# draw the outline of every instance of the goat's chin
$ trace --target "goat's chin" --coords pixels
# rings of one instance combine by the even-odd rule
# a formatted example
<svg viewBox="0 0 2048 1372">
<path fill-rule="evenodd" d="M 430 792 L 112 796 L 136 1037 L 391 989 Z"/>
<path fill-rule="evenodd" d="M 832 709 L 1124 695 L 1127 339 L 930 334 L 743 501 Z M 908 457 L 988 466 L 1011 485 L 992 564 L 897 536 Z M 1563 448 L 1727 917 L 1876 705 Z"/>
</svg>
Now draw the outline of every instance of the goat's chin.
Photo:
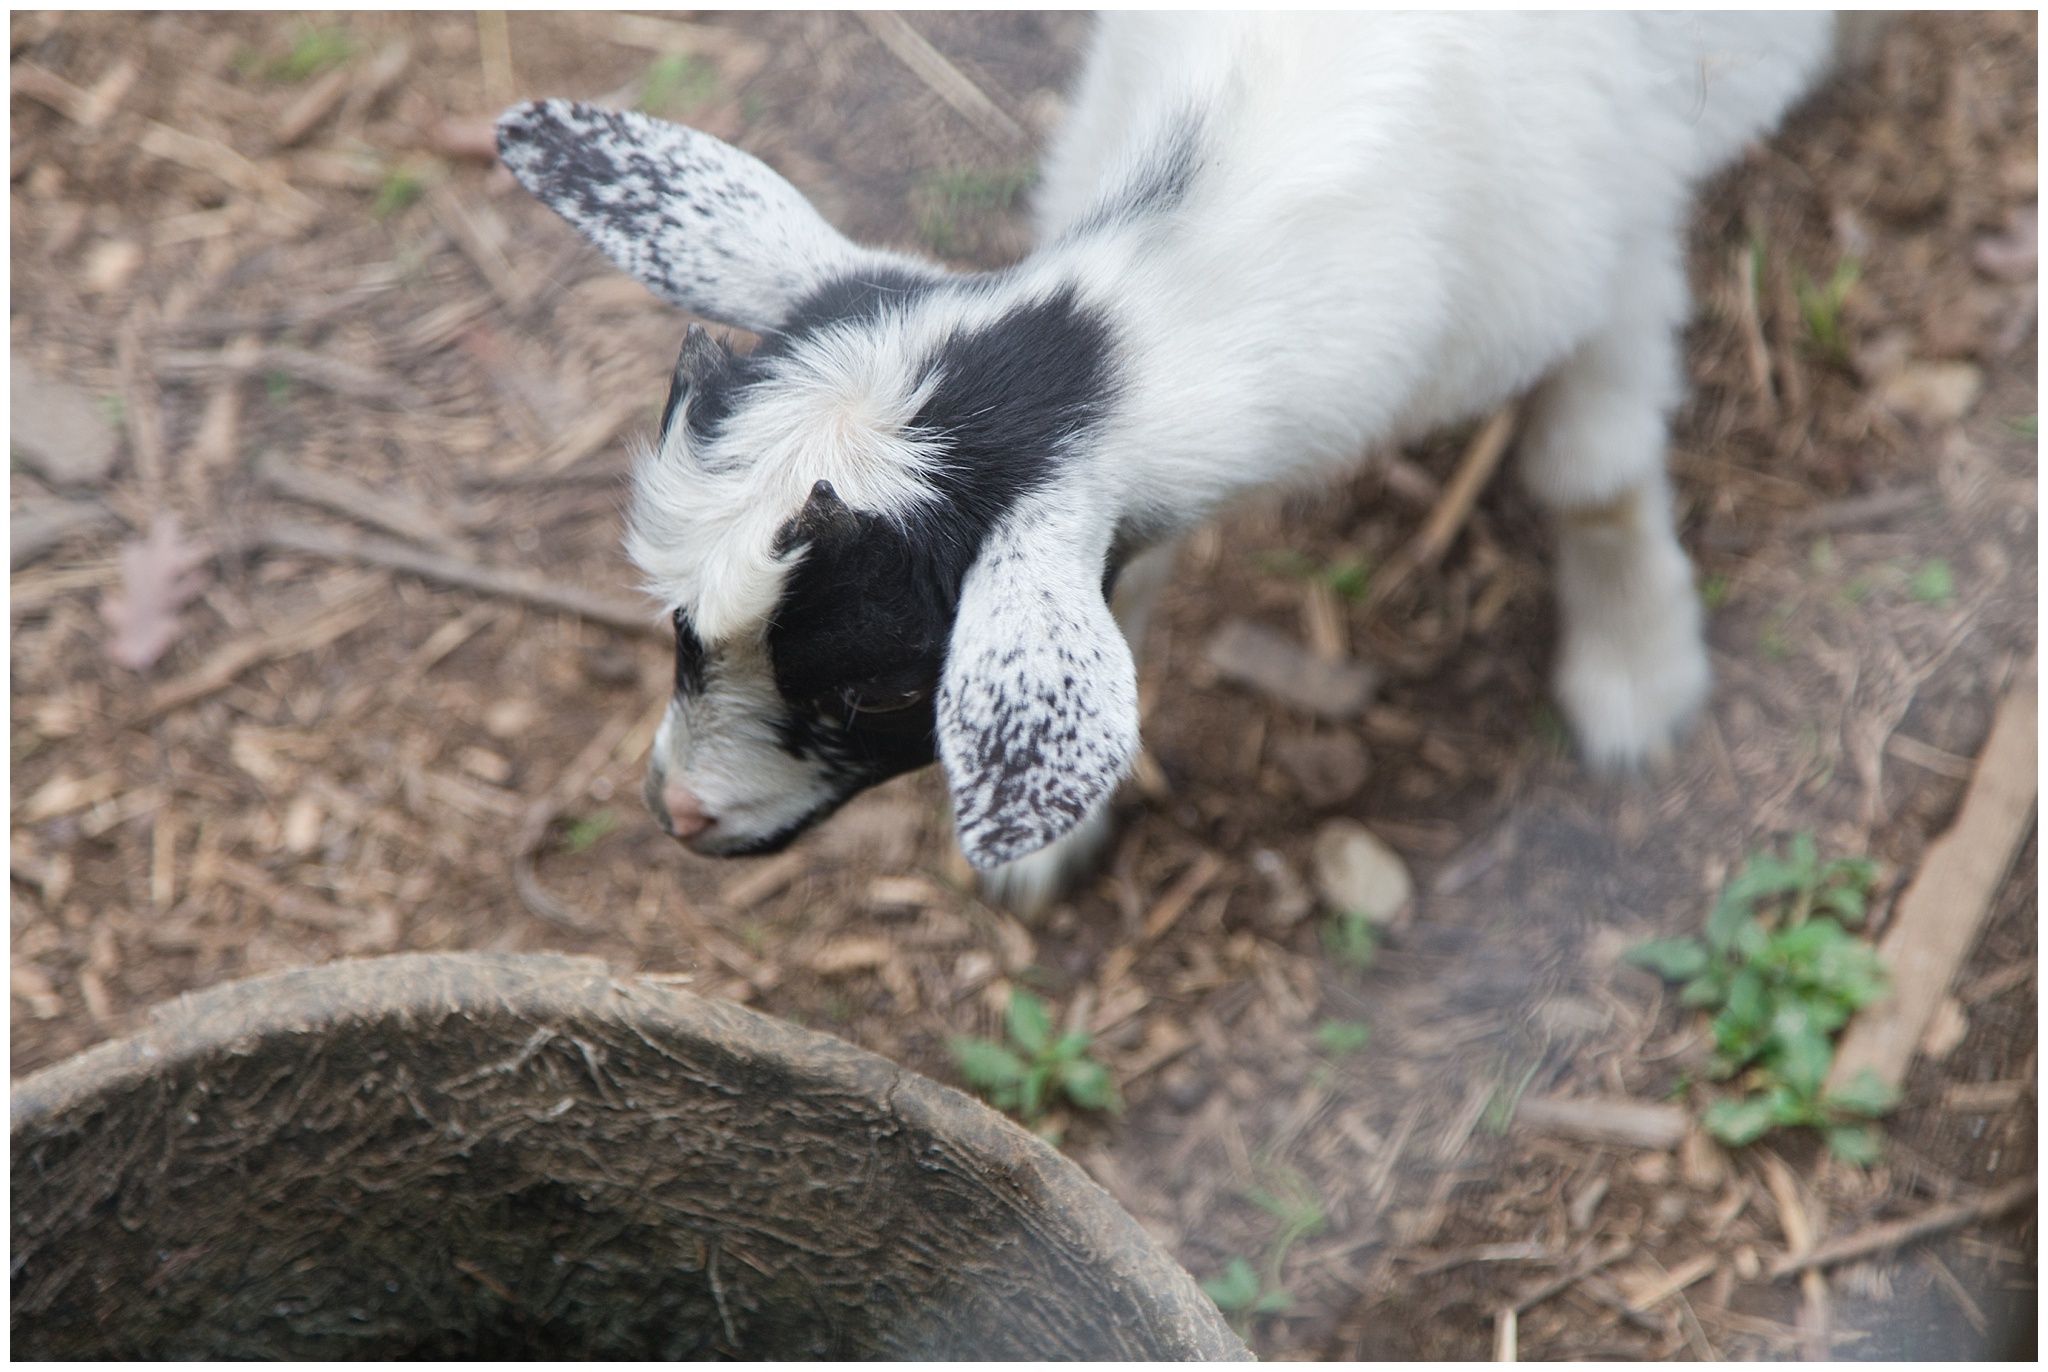
<svg viewBox="0 0 2048 1372">
<path fill-rule="evenodd" d="M 693 852 L 702 856 L 723 858 L 767 856 L 782 852 L 806 832 L 836 811 L 849 797 L 842 796 L 828 800 L 794 821 L 764 835 L 725 832 L 722 825 L 679 841 Z"/>
</svg>

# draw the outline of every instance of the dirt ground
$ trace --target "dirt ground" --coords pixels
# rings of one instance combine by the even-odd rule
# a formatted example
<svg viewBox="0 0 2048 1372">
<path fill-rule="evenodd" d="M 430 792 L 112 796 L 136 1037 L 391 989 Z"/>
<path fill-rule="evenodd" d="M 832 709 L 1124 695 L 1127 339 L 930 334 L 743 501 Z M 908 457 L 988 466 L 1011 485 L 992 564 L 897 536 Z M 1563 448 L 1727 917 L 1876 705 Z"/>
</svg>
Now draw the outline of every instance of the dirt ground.
<svg viewBox="0 0 2048 1372">
<path fill-rule="evenodd" d="M 1298 567 L 1383 562 L 1422 525 L 1467 438 L 1449 434 L 1337 487 L 1246 504 L 1192 539 L 1142 662 L 1149 767 L 1102 874 L 1030 928 L 971 897 L 935 774 L 882 786 L 777 859 L 699 860 L 660 835 L 637 800 L 639 770 L 671 671 L 659 624 L 626 628 L 534 599 L 535 577 L 645 610 L 618 549 L 628 440 L 651 430 L 685 319 L 622 278 L 466 144 L 478 118 L 532 94 L 646 103 L 732 139 L 781 170 L 854 236 L 989 267 L 1021 254 L 1029 145 L 959 112 L 855 14 L 697 15 L 694 30 L 614 16 L 426 14 L 325 17 L 18 13 L 11 19 L 13 357 L 83 389 L 121 434 L 112 476 L 65 485 L 15 455 L 15 517 L 86 498 L 113 511 L 14 571 L 12 585 L 12 1071 L 23 1074 L 124 1030 L 175 993 L 272 968 L 403 949 L 573 950 L 829 1031 L 951 1083 L 950 1035 L 993 1033 L 1016 985 L 1095 1034 L 1129 1105 L 1121 1116 L 1056 1115 L 1064 1146 L 1199 1278 L 1270 1259 L 1293 1304 L 1247 1327 L 1265 1357 L 1487 1358 L 1501 1305 L 1518 1303 L 1521 1358 L 2031 1357 L 2037 1234 L 2031 1208 L 1801 1284 L 1767 1275 L 1801 1225 L 1825 1239 L 2032 1175 L 2036 1166 L 2036 862 L 2031 839 L 1956 987 L 1964 1032 L 1916 1066 L 1879 1167 L 1846 1168 L 1800 1131 L 1729 1153 L 1697 1136 L 1672 1152 L 1588 1144 L 1510 1122 L 1523 1095 L 1704 1099 L 1698 1016 L 1618 955 L 1649 934 L 1693 932 L 1727 873 L 1793 832 L 1882 863 L 1876 922 L 1954 813 L 1999 698 L 2032 674 L 2036 637 L 2036 18 L 2030 14 L 1908 16 L 1703 197 L 1693 227 L 1692 391 L 1675 422 L 1672 470 L 1709 605 L 1717 684 L 1706 718 L 1668 769 L 1630 781 L 1592 779 L 1567 755 L 1543 685 L 1552 638 L 1544 530 L 1510 474 L 1490 484 L 1440 567 L 1374 606 L 1309 591 Z M 909 22 L 1031 139 L 1050 128 L 1088 25 L 1079 14 L 916 14 Z M 1384 679 L 1359 723 L 1333 727 L 1214 679 L 1201 649 L 1227 616 L 1345 642 Z M 1412 867 L 1418 901 L 1363 972 L 1333 958 L 1302 892 L 1316 826 L 1340 814 L 1371 825 Z M 121 581 L 118 546 L 167 508 L 214 553 L 162 659 L 140 673 L 112 662 L 100 598 Z M 1329 1019 L 1370 1024 L 1368 1044 L 1339 1055 L 1316 1036 Z M 451 586 L 463 568 L 528 579 L 507 595 Z M 1802 282 L 1845 286 L 1832 317 L 1803 316 Z"/>
</svg>

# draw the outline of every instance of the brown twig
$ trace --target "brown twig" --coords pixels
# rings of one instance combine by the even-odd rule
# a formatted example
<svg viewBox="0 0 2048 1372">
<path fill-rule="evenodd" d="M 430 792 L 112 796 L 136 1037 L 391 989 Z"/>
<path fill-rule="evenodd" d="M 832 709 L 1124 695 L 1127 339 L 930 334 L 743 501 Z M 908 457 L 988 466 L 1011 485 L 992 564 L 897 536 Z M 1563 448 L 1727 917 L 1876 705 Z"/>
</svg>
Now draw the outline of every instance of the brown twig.
<svg viewBox="0 0 2048 1372">
<path fill-rule="evenodd" d="M 539 882 L 535 860 L 553 822 L 618 755 L 637 751 L 642 735 L 650 743 L 669 702 L 664 695 L 637 718 L 630 712 L 617 713 L 572 761 L 559 780 L 527 808 L 512 852 L 514 883 L 524 905 L 539 918 L 573 932 L 590 932 L 597 922 L 555 897 Z"/>
<path fill-rule="evenodd" d="M 993 142 L 1008 149 L 1021 151 L 1030 144 L 1029 134 L 979 87 L 943 55 L 898 12 L 863 11 L 858 16 L 864 25 L 939 97 Z"/>
<path fill-rule="evenodd" d="M 472 557 L 475 549 L 441 517 L 413 502 L 375 491 L 340 474 L 297 466 L 271 450 L 259 456 L 255 473 L 269 488 L 285 495 L 334 510 L 371 525 L 430 546 L 444 553 L 465 558 Z"/>
<path fill-rule="evenodd" d="M 252 635 L 232 641 L 215 652 L 202 666 L 155 689 L 138 716 L 129 723 L 139 723 L 225 688 L 240 674 L 256 664 L 321 648 L 368 622 L 377 613 L 375 582 L 364 585 L 310 621 L 285 632 Z"/>
<path fill-rule="evenodd" d="M 2035 1197 L 2039 1179 L 2028 1177 L 1965 1201 L 1935 1206 L 1914 1217 L 1872 1225 L 1840 1239 L 1821 1244 L 1802 1254 L 1788 1254 L 1772 1266 L 1771 1276 L 1774 1280 L 1815 1269 L 1822 1269 L 1895 1248 L 1981 1220 L 1995 1218 Z"/>
<path fill-rule="evenodd" d="M 340 395 L 401 409 L 426 409 L 429 403 L 425 395 L 401 379 L 345 361 L 293 347 L 276 345 L 252 349 L 207 351 L 166 350 L 155 355 L 155 365 L 164 373 L 193 376 L 240 376 L 258 373 L 281 373 Z"/>
<path fill-rule="evenodd" d="M 573 613 L 594 621 L 664 639 L 668 633 L 649 603 L 636 602 L 552 580 L 527 571 L 496 567 L 386 539 L 357 536 L 291 521 L 275 521 L 263 527 L 251 541 L 252 545 L 316 556 L 369 563 L 415 574 L 427 579 Z"/>
<path fill-rule="evenodd" d="M 516 317 L 524 311 L 532 299 L 532 292 L 476 218 L 475 212 L 456 190 L 444 182 L 429 194 L 429 205 L 436 219 L 478 270 L 508 313 Z"/>
<path fill-rule="evenodd" d="M 255 163 L 215 140 L 195 136 L 151 120 L 138 145 L 145 152 L 213 176 L 237 190 L 270 204 L 296 223 L 309 223 L 321 213 L 320 203 L 295 188 L 274 170 Z"/>
<path fill-rule="evenodd" d="M 152 510 L 162 507 L 165 472 L 164 447 L 160 425 L 157 389 L 144 360 L 136 321 L 131 318 L 122 328 L 117 339 L 117 362 L 122 408 L 132 456 L 144 504 Z"/>
<path fill-rule="evenodd" d="M 1495 413 L 1473 436 L 1448 486 L 1416 535 L 1373 577 L 1367 593 L 1368 607 L 1380 604 L 1415 573 L 1439 562 L 1469 516 L 1479 494 L 1495 471 L 1512 438 L 1519 408 L 1512 402 Z"/>
</svg>

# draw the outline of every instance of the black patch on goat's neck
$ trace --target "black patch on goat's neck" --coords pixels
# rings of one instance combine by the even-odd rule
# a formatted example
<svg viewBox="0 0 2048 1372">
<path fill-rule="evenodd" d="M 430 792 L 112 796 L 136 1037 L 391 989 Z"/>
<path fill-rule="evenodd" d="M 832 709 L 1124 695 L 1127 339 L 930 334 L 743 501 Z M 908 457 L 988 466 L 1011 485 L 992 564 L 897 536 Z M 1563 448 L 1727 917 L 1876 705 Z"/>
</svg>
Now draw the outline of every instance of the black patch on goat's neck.
<svg viewBox="0 0 2048 1372">
<path fill-rule="evenodd" d="M 942 284 L 945 278 L 935 274 L 921 275 L 905 270 L 882 268 L 834 279 L 801 299 L 763 342 L 755 355 L 772 356 L 788 352 L 795 344 L 831 324 L 870 322 L 891 308 L 904 308 Z"/>
<path fill-rule="evenodd" d="M 1060 237 L 1064 239 L 1173 212 L 1185 199 L 1202 164 L 1203 122 L 1191 109 L 1169 119 L 1146 148 L 1121 176 L 1112 181 Z"/>
<path fill-rule="evenodd" d="M 1014 308 L 989 324 L 949 335 L 925 362 L 933 390 L 912 425 L 936 452 L 928 479 L 936 497 L 899 515 L 852 510 L 852 521 L 806 547 L 787 580 L 767 636 L 776 682 L 789 712 L 782 725 L 783 744 L 792 754 L 824 760 L 851 791 L 936 760 L 933 707 L 962 585 L 990 530 L 1026 495 L 1050 481 L 1069 452 L 1105 415 L 1115 391 L 1110 324 L 1069 289 Z M 919 704 L 881 715 L 846 709 L 847 697 L 921 691 Z"/>
</svg>

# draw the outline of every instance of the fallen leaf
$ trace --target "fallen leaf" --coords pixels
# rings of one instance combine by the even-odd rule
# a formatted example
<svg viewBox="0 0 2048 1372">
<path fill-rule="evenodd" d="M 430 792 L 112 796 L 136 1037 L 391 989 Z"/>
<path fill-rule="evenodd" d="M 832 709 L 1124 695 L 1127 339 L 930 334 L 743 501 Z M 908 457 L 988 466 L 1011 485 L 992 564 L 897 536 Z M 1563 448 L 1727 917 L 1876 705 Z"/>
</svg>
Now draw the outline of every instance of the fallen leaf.
<svg viewBox="0 0 2048 1372">
<path fill-rule="evenodd" d="M 207 544 L 186 542 L 175 515 L 159 514 L 145 538 L 126 541 L 121 548 L 122 588 L 105 593 L 100 600 L 100 615 L 114 631 L 107 644 L 108 656 L 118 664 L 140 673 L 155 663 L 176 641 L 182 629 L 179 610 L 206 589 L 210 579 L 200 569 L 213 552 Z"/>
</svg>

